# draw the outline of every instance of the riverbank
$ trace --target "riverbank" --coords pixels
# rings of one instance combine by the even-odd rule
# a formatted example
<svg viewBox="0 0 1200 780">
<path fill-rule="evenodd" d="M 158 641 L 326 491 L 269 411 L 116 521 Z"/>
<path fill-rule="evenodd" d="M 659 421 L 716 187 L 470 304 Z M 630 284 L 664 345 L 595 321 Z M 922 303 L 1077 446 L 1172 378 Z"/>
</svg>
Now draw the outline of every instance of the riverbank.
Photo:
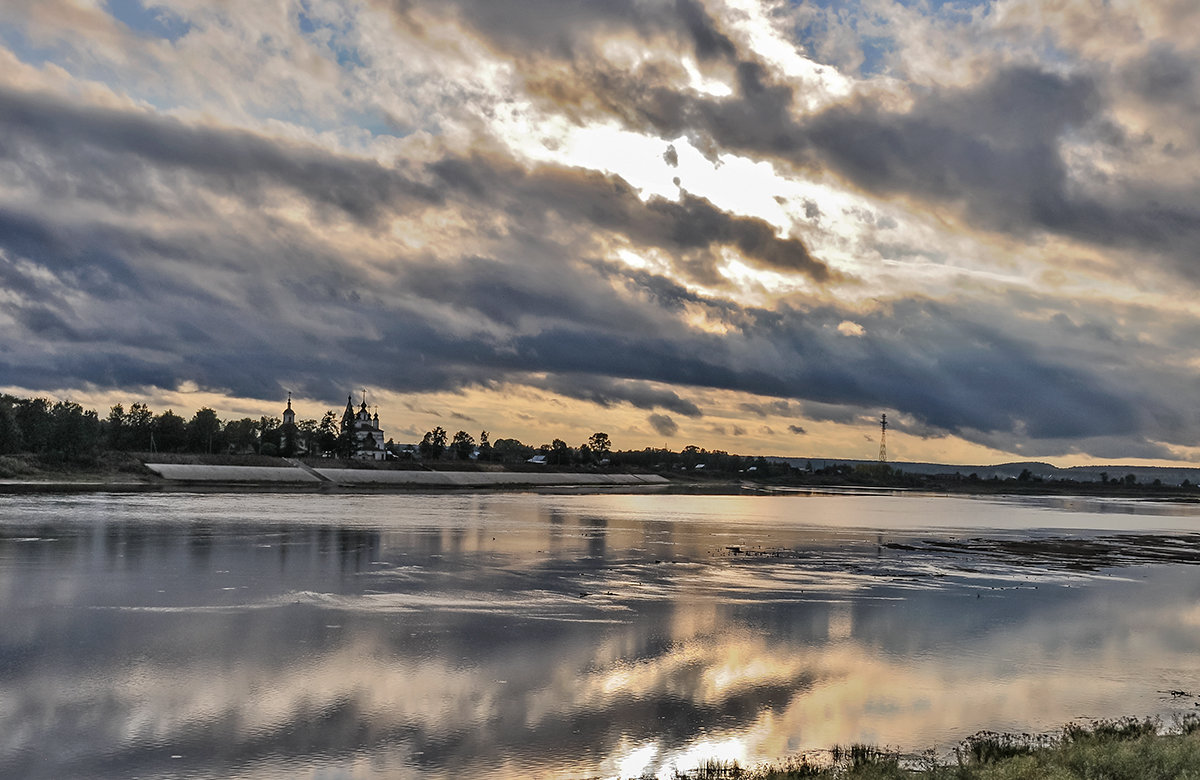
<svg viewBox="0 0 1200 780">
<path fill-rule="evenodd" d="M 714 761 L 681 776 L 693 780 L 792 780 L 803 777 L 818 780 L 1032 780 L 1171 780 L 1200 777 L 1200 717 L 1182 718 L 1164 733 L 1156 721 L 1128 719 L 1085 726 L 1071 725 L 1052 735 L 1013 735 L 985 733 L 966 739 L 950 761 L 940 761 L 929 755 L 905 757 L 896 752 L 860 745 L 832 749 L 824 761 L 805 757 L 751 769 Z"/>
<path fill-rule="evenodd" d="M 391 461 L 383 463 L 332 459 L 291 459 L 259 455 L 196 455 L 105 451 L 85 460 L 57 463 L 31 455 L 0 456 L 0 493 L 139 492 L 203 491 L 272 492 L 399 492 L 415 490 L 652 489 L 676 492 L 725 494 L 750 493 L 907 492 L 976 495 L 1075 496 L 1200 502 L 1200 486 L 1151 484 L 1111 480 L 1103 483 L 1032 479 L 979 479 L 911 474 L 889 468 L 856 470 L 843 474 L 813 473 L 794 469 L 785 474 L 643 469 L 637 471 L 616 467 L 562 468 L 540 465 L 439 461 Z"/>
<path fill-rule="evenodd" d="M 554 490 L 659 489 L 670 486 L 673 481 L 660 474 L 603 469 L 506 468 L 496 464 L 454 463 L 415 464 L 410 462 L 378 463 L 329 459 L 303 460 L 262 456 L 217 456 L 105 453 L 91 462 L 70 464 L 49 464 L 32 457 L 0 457 L 0 493 L 156 492 L 164 491 L 277 492 L 396 492 L 452 489 L 465 490 Z M 722 484 L 726 492 L 734 486 Z"/>
</svg>

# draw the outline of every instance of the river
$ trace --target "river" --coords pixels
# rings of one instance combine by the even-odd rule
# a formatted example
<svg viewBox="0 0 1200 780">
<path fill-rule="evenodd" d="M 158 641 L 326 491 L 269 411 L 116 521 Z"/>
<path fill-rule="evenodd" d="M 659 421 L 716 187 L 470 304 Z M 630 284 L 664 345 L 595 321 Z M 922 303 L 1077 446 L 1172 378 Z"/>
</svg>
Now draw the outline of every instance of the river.
<svg viewBox="0 0 1200 780">
<path fill-rule="evenodd" d="M 855 741 L 943 753 L 976 730 L 1043 731 L 1077 718 L 1172 716 L 1200 709 L 1200 508 L 1189 504 L 1065 498 L 982 498 L 915 495 L 739 495 L 455 493 L 386 495 L 153 493 L 122 495 L 0 495 L 0 776 L 30 778 L 247 778 L 664 777 L 710 758 L 747 764 Z"/>
</svg>

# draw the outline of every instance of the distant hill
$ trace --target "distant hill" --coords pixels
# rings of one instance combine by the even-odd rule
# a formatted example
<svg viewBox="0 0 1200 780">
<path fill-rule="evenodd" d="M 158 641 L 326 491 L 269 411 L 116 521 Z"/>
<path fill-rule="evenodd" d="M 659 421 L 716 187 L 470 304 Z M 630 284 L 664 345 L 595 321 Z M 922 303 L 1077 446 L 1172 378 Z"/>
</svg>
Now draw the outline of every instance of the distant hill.
<svg viewBox="0 0 1200 780">
<path fill-rule="evenodd" d="M 1123 479 L 1131 473 L 1141 485 L 1151 483 L 1157 479 L 1165 485 L 1180 485 L 1185 479 L 1193 484 L 1200 484 L 1200 468 L 1117 465 L 1102 465 L 1059 467 L 1043 462 L 1015 462 L 992 465 L 959 465 L 918 462 L 889 462 L 889 466 L 907 473 L 927 475 L 950 475 L 959 474 L 965 477 L 974 474 L 984 480 L 1016 478 L 1027 468 L 1033 476 L 1049 480 L 1070 480 L 1080 482 L 1101 482 L 1101 474 L 1106 474 L 1109 480 Z M 810 464 L 815 471 L 835 465 L 874 465 L 878 461 L 828 458 L 782 457 L 767 457 L 770 461 L 787 463 L 794 467 L 804 469 Z"/>
</svg>

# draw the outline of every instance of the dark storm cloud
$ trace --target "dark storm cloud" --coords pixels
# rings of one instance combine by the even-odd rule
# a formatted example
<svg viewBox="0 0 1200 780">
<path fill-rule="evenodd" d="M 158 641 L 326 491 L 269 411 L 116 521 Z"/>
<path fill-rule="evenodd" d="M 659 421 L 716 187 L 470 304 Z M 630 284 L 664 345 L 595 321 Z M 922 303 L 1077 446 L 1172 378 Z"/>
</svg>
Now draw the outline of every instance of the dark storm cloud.
<svg viewBox="0 0 1200 780">
<path fill-rule="evenodd" d="M 85 184 L 106 185 L 83 195 L 119 197 L 127 208 L 152 205 L 160 195 L 143 186 L 149 167 L 167 171 L 185 171 L 201 177 L 210 187 L 235 195 L 252 205 L 261 198 L 264 185 L 286 186 L 319 204 L 335 207 L 358 222 L 374 222 L 385 207 L 394 209 L 402 205 L 437 203 L 440 198 L 433 189 L 371 161 L 342 156 L 234 129 L 199 126 L 161 115 L 84 105 L 41 93 L 28 93 L 0 86 L 0 155 L 40 180 L 44 190 L 55 192 L 54 182 L 75 181 L 65 173 L 79 171 L 92 174 L 78 179 Z M 59 173 L 43 179 L 41 165 Z"/>
<path fill-rule="evenodd" d="M 906 194 L 943 202 L 961 200 L 976 221 L 1003 229 L 1022 228 L 1040 224 L 1053 228 L 1071 207 L 1065 188 L 1065 169 L 1058 146 L 1062 133 L 1089 120 L 1100 106 L 1093 83 L 1085 79 L 1068 79 L 1028 68 L 1006 70 L 971 88 L 938 91 L 919 99 L 909 112 L 883 111 L 874 103 L 834 107 L 813 118 L 802 130 L 810 154 L 871 193 Z"/>
<path fill-rule="evenodd" d="M 742 402 L 737 407 L 742 411 L 747 412 L 761 418 L 769 416 L 801 416 L 802 408 L 800 404 L 785 400 L 776 400 L 760 402 Z"/>
<path fill-rule="evenodd" d="M 632 36 L 647 41 L 666 34 L 684 44 L 702 61 L 731 57 L 735 51 L 734 43 L 720 29 L 699 0 L 604 0 L 439 0 L 435 2 L 414 2 L 410 0 L 377 0 L 382 4 L 392 8 L 401 24 L 420 25 L 414 9 L 437 15 L 455 12 L 459 22 L 509 56 L 519 58 L 534 56 L 570 62 L 592 56 L 596 39 L 616 35 Z"/>
<path fill-rule="evenodd" d="M 751 263 L 774 270 L 803 274 L 819 282 L 833 277 L 826 264 L 812 257 L 798 238 L 779 238 L 774 227 L 760 219 L 738 216 L 717 208 L 708 200 L 683 192 L 677 202 L 655 196 L 643 201 L 636 190 L 620 177 L 580 168 L 542 165 L 528 171 L 509 160 L 479 156 L 470 159 L 448 158 L 431 165 L 431 169 L 447 187 L 494 203 L 507 197 L 511 203 L 510 212 L 525 220 L 525 226 L 551 212 L 573 221 L 580 220 L 602 230 L 611 231 L 639 243 L 679 253 L 696 252 L 710 253 L 713 248 L 723 246 L 736 247 Z M 708 264 L 716 263 L 710 254 Z"/>
<path fill-rule="evenodd" d="M 186 380 L 246 397 L 278 398 L 282 378 L 310 396 L 339 399 L 349 384 L 431 391 L 486 386 L 545 373 L 544 387 L 571 397 L 698 417 L 701 409 L 668 386 L 734 390 L 779 398 L 785 407 L 763 406 L 762 414 L 794 414 L 794 401 L 840 409 L 896 409 L 929 429 L 957 433 L 973 441 L 1083 439 L 1121 436 L 1187 443 L 1197 431 L 1178 411 L 1183 383 L 1170 366 L 1142 365 L 1135 350 L 1116 349 L 1078 315 L 1057 324 L 1068 344 L 1046 344 L 1046 330 L 1019 331 L 1024 305 L 984 307 L 976 302 L 897 301 L 881 312 L 852 314 L 866 335 L 848 339 L 836 330 L 849 314 L 834 304 L 766 310 L 706 298 L 669 279 L 603 262 L 603 236 L 663 250 L 677 260 L 731 246 L 762 267 L 793 271 L 821 281 L 831 274 L 795 239 L 780 239 L 768 223 L 727 213 L 695 195 L 645 201 L 619 177 L 548 164 L 526 169 L 495 154 L 445 158 L 424 171 L 438 186 L 381 165 L 231 130 L 196 128 L 150 114 L 99 109 L 0 88 L 0 154 L 23 185 L 53 201 L 64 185 L 76 186 L 72 203 L 105 202 L 106 191 L 139 208 L 168 211 L 150 192 L 149 181 L 183 171 L 210 191 L 233 196 L 247 213 L 246 222 L 222 221 L 217 236 L 88 223 L 73 213 L 0 211 L 0 275 L 18 304 L 7 312 L 19 332 L 0 335 L 0 372 L 32 387 L 175 387 Z M 1056 214 L 1069 226 L 1084 210 L 1064 192 L 1062 167 L 1049 140 L 1088 116 L 1094 94 L 1088 83 L 1028 73 L 1020 85 L 936 92 L 902 115 L 862 106 L 829 111 L 781 148 L 823 151 L 827 164 L 872 188 L 948 202 L 996 186 L 967 209 L 993 208 L 984 218 L 999 227 Z M 492 217 L 503 228 L 481 227 L 493 255 L 444 249 L 445 258 L 398 257 L 368 282 L 356 277 L 353 262 L 310 246 L 309 236 L 278 229 L 254 207 L 265 189 L 280 186 L 366 225 L 403 208 L 458 208 Z M 740 101 L 726 105 L 729 123 L 739 107 L 779 105 L 786 96 L 760 72 L 743 68 Z M 725 327 L 723 336 L 694 329 L 678 315 L 694 308 Z M 1041 217 L 1016 195 L 1041 186 L 1046 205 Z M 1041 162 L 1043 170 L 1019 174 L 1003 169 Z M 1047 114 L 1027 124 L 1019 119 L 1034 107 Z M 743 142 L 765 142 L 758 127 Z"/>
<path fill-rule="evenodd" d="M 668 437 L 674 436 L 678 432 L 679 426 L 670 416 L 659 414 L 650 414 L 647 419 L 653 429 L 661 436 Z"/>
<path fill-rule="evenodd" d="M 745 412 L 795 416 L 802 400 L 806 419 L 822 419 L 819 409 L 897 409 L 929 429 L 957 433 L 971 440 L 1049 440 L 1149 436 L 1167 441 L 1188 440 L 1194 426 L 1172 411 L 1182 382 L 1163 367 L 1145 369 L 1112 335 L 1051 319 L 1062 332 L 1059 342 L 1045 347 L 1046 328 L 1032 328 L 1028 337 L 1010 333 L 1012 317 L 1035 302 L 989 308 L 970 302 L 895 301 L 886 312 L 854 314 L 866 335 L 848 339 L 836 330 L 847 314 L 835 306 L 769 311 L 710 301 L 650 275 L 605 265 L 573 267 L 557 284 L 537 288 L 538 272 L 505 274 L 497 261 L 463 257 L 466 273 L 447 273 L 440 296 L 429 268 L 417 262 L 382 289 L 363 289 L 355 301 L 340 294 L 337 278 L 262 282 L 267 298 L 287 292 L 288 307 L 309 313 L 301 320 L 282 318 L 276 309 L 224 303 L 194 314 L 185 287 L 171 286 L 149 269 L 141 275 L 145 296 L 102 299 L 88 289 L 84 276 L 58 275 L 54 297 L 40 291 L 45 279 L 18 266 L 11 253 L 2 267 L 7 289 L 20 290 L 45 311 L 70 312 L 65 300 L 83 301 L 87 321 L 120 323 L 122 312 L 136 310 L 140 319 L 157 323 L 158 335 L 140 332 L 136 324 L 90 336 L 85 354 L 65 348 L 86 335 L 77 327 L 57 328 L 56 335 L 10 334 L 0 362 L 5 374 L 44 386 L 173 387 L 186 380 L 256 398 L 277 398 L 281 376 L 312 397 L 339 398 L 348 383 L 438 391 L 505 381 L 528 382 L 532 372 L 547 375 L 540 385 L 553 392 L 602 404 L 622 403 L 696 417 L 701 410 L 669 386 L 694 386 L 756 393 L 777 398 Z M 677 320 L 677 308 L 706 307 L 710 317 L 730 327 L 722 336 L 691 329 Z M 475 316 L 469 331 L 445 327 L 443 311 L 426 304 L 444 301 Z M 326 322 L 362 322 L 362 330 L 328 330 Z M 513 329 L 515 310 L 537 325 Z M 571 295 L 587 302 L 589 314 L 576 312 Z M 20 350 L 22 343 L 53 344 L 53 349 Z M 1074 312 L 1069 322 L 1087 324 L 1082 312 Z M 1095 351 L 1110 357 L 1100 370 Z M 45 235 L 34 225 L 26 235 Z"/>
<path fill-rule="evenodd" d="M 543 380 L 527 379 L 526 383 L 551 391 L 564 396 L 587 401 L 606 407 L 621 403 L 628 403 L 640 409 L 664 409 L 689 417 L 697 418 L 702 416 L 702 411 L 696 404 L 679 396 L 675 391 L 637 380 L 621 380 L 593 374 L 569 374 L 563 373 L 550 376 Z"/>
</svg>

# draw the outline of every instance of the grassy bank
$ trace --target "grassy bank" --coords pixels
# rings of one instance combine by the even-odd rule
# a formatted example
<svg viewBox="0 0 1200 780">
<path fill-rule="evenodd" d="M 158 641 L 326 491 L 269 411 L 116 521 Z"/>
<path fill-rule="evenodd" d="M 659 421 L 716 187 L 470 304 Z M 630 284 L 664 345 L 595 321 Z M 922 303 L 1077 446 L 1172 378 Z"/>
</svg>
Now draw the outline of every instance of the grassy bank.
<svg viewBox="0 0 1200 780">
<path fill-rule="evenodd" d="M 800 758 L 779 764 L 747 769 L 731 764 L 711 763 L 681 777 L 696 780 L 790 780 L 800 778 L 870 780 L 1200 780 L 1200 716 L 1179 719 L 1165 734 L 1156 721 L 1129 719 L 1086 726 L 1068 725 L 1059 734 L 1038 736 L 983 733 L 965 740 L 950 761 L 939 761 L 931 756 L 903 757 L 895 752 L 859 745 L 832 750 L 829 762 Z"/>
</svg>

